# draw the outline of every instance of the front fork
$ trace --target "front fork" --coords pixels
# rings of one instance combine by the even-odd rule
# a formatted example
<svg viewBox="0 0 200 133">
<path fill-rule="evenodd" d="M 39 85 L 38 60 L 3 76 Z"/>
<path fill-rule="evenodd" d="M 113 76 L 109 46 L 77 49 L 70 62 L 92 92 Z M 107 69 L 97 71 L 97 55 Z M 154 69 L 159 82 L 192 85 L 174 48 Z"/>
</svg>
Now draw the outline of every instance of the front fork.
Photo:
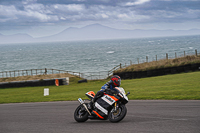
<svg viewBox="0 0 200 133">
<path fill-rule="evenodd" d="M 113 112 L 117 112 L 118 108 L 118 106 L 117 102 L 115 102 L 114 107 L 114 108 Z"/>
<path fill-rule="evenodd" d="M 115 102 L 115 107 L 114 105 L 115 112 L 117 108 L 117 102 Z"/>
</svg>

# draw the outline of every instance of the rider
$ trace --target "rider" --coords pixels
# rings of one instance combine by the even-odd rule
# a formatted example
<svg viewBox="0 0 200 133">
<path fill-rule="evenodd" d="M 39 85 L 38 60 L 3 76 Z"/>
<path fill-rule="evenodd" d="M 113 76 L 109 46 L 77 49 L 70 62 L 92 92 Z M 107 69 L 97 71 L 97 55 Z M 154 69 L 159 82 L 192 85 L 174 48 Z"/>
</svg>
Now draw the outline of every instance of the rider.
<svg viewBox="0 0 200 133">
<path fill-rule="evenodd" d="M 92 109 L 92 106 L 99 97 L 103 96 L 104 92 L 104 91 L 108 90 L 115 91 L 115 87 L 119 87 L 121 84 L 121 79 L 118 75 L 114 75 L 110 78 L 112 79 L 106 83 L 106 84 L 102 86 L 100 91 L 98 91 L 92 100 L 90 104 L 90 105 Z"/>
</svg>

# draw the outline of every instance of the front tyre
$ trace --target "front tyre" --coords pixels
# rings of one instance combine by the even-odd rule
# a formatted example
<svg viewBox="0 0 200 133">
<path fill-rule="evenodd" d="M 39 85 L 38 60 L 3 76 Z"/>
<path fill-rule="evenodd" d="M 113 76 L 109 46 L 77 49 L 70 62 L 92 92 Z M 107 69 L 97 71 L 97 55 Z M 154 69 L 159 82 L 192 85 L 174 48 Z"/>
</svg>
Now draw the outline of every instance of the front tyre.
<svg viewBox="0 0 200 133">
<path fill-rule="evenodd" d="M 109 121 L 115 123 L 120 121 L 126 116 L 127 110 L 126 106 L 122 104 L 121 105 L 120 104 L 118 108 L 115 112 L 114 109 L 111 110 L 108 116 Z"/>
<path fill-rule="evenodd" d="M 88 120 L 88 115 L 89 115 L 84 106 L 83 105 L 79 105 L 76 109 L 74 113 L 74 119 L 78 122 L 84 122 Z"/>
</svg>

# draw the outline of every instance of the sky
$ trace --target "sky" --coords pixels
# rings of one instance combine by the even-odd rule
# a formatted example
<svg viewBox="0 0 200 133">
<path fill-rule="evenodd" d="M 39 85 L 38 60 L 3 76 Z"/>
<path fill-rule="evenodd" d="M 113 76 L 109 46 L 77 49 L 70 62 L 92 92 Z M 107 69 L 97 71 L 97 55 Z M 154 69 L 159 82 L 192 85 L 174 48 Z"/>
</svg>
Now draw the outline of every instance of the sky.
<svg viewBox="0 0 200 133">
<path fill-rule="evenodd" d="M 170 29 L 175 30 L 179 30 L 200 29 L 200 0 L 0 0 L 0 34 L 6 35 L 10 35 L 18 33 L 26 33 L 36 38 L 56 34 L 70 27 L 75 27 L 80 28 L 92 24 L 96 24 L 96 23 L 113 28 L 120 29 L 127 29 L 131 30 L 138 29 L 143 29 L 147 30 L 149 29 L 166 30 Z"/>
</svg>

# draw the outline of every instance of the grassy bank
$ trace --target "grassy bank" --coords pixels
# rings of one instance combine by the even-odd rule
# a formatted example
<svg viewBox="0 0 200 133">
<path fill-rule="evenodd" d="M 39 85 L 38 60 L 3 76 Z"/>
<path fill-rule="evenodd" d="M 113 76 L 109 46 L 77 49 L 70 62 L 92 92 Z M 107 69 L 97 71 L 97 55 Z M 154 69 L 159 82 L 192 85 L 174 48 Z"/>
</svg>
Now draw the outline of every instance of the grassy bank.
<svg viewBox="0 0 200 133">
<path fill-rule="evenodd" d="M 72 77 L 76 77 L 75 76 L 67 73 L 62 73 L 58 74 L 53 74 L 41 75 L 27 76 L 10 77 L 6 78 L 0 78 L 0 82 L 5 82 L 20 81 L 35 80 L 48 79 L 61 78 L 66 77 L 70 77 L 68 78 Z"/>
<path fill-rule="evenodd" d="M 168 75 L 156 77 L 138 79 L 126 80 L 122 80 L 122 86 L 125 90 L 130 92 L 129 99 L 154 99 L 177 100 L 200 100 L 200 81 L 199 83 L 200 76 L 200 72 L 183 73 L 172 75 Z M 73 79 L 70 81 L 70 85 L 57 87 L 57 86 L 34 87 L 14 88 L 0 89 L 0 103 L 9 103 L 32 102 L 56 101 L 77 100 L 79 97 L 86 98 L 85 93 L 88 91 L 92 90 L 96 92 L 100 89 L 101 86 L 107 82 L 107 80 L 93 81 L 89 81 L 88 83 L 84 83 L 78 84 L 77 81 L 79 79 Z M 50 96 L 43 96 L 44 88 L 49 88 Z"/>
<path fill-rule="evenodd" d="M 115 71 L 116 73 L 121 72 L 126 72 L 139 71 L 143 71 L 157 69 L 161 68 L 174 67 L 181 66 L 185 65 L 190 64 L 200 63 L 200 56 L 191 55 L 191 56 L 182 57 L 173 59 L 164 59 L 156 61 L 142 63 L 140 64 L 134 64 L 124 68 L 119 69 Z"/>
</svg>

